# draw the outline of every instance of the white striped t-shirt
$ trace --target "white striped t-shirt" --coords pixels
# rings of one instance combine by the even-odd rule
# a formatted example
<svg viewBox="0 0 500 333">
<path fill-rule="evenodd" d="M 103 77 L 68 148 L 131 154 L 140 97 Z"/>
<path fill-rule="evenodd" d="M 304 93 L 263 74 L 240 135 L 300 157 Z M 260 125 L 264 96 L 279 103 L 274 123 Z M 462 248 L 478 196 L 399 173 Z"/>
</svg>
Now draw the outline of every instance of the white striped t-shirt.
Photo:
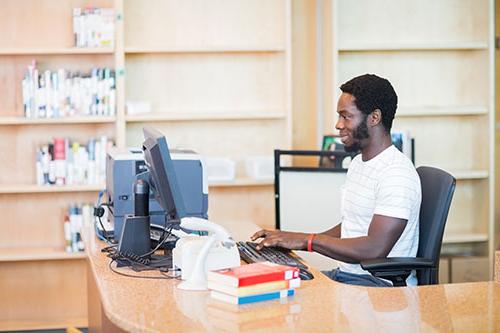
<svg viewBox="0 0 500 333">
<path fill-rule="evenodd" d="M 410 160 L 395 147 L 392 145 L 367 162 L 362 161 L 361 154 L 357 155 L 350 164 L 347 174 L 346 182 L 342 190 L 341 217 L 341 238 L 350 238 L 366 236 L 374 214 L 404 219 L 408 221 L 402 234 L 387 257 L 415 257 L 418 249 L 419 225 L 419 214 L 421 199 L 421 188 L 419 176 Z M 371 274 L 367 271 L 363 270 L 359 264 L 350 264 L 341 262 L 339 267 L 342 271 L 357 274 Z M 417 280 L 414 271 L 407 280 L 407 285 L 417 285 Z"/>
</svg>

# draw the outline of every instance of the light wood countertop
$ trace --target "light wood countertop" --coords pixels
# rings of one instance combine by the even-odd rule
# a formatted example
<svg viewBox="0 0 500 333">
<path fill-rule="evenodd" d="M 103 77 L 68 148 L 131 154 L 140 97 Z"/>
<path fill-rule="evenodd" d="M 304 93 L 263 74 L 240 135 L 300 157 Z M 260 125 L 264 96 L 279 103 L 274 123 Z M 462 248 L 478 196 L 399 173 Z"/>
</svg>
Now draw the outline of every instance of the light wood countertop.
<svg viewBox="0 0 500 333">
<path fill-rule="evenodd" d="M 487 332 L 500 331 L 500 283 L 488 282 L 399 288 L 375 288 L 350 286 L 331 281 L 319 272 L 312 269 L 315 279 L 303 282 L 294 296 L 284 300 L 275 300 L 239 306 L 223 303 L 210 298 L 209 292 L 182 291 L 176 288 L 178 280 L 157 280 L 137 279 L 121 276 L 111 271 L 108 265 L 110 260 L 99 250 L 105 245 L 94 237 L 86 237 L 89 268 L 89 278 L 93 278 L 98 291 L 104 314 L 113 324 L 126 331 L 137 332 L 215 332 L 225 331 L 320 332 L 346 331 L 359 332 L 408 332 L 429 331 L 452 332 Z M 247 223 L 226 225 L 235 234 L 249 236 L 256 227 Z M 159 273 L 149 272 L 143 274 L 152 276 Z M 135 273 L 126 269 L 121 269 L 125 272 Z"/>
<path fill-rule="evenodd" d="M 500 251 L 496 251 L 495 254 L 494 271 L 494 281 L 500 283 Z"/>
</svg>

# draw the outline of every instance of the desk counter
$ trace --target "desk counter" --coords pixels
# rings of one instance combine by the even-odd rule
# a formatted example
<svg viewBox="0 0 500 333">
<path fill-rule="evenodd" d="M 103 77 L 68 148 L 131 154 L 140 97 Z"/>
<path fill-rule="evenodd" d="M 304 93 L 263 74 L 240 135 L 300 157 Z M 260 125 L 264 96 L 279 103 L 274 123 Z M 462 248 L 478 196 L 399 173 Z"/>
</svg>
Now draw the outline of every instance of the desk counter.
<svg viewBox="0 0 500 333">
<path fill-rule="evenodd" d="M 388 331 L 399 332 L 437 331 L 444 332 L 491 332 L 500 331 L 500 284 L 493 282 L 472 283 L 400 288 L 376 288 L 349 286 L 332 281 L 313 269 L 315 279 L 303 282 L 294 296 L 287 299 L 262 302 L 239 306 L 227 304 L 211 299 L 208 292 L 183 291 L 176 288 L 178 280 L 150 280 L 125 277 L 112 272 L 109 267 L 109 260 L 100 250 L 104 244 L 93 237 L 86 237 L 89 267 L 88 272 L 89 294 L 89 326 L 91 331 L 170 332 L 268 331 L 279 332 L 331 332 L 335 331 L 370 332 Z M 248 235 L 254 227 L 232 225 L 242 234 Z M 158 275 L 152 271 L 143 275 Z"/>
</svg>

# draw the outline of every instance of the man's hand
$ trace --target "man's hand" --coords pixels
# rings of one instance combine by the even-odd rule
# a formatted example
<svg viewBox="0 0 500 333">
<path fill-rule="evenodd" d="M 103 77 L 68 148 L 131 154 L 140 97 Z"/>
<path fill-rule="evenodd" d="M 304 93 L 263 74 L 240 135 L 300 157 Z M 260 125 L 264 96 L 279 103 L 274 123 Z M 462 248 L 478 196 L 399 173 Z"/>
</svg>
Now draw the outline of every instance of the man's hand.
<svg viewBox="0 0 500 333">
<path fill-rule="evenodd" d="M 277 231 L 261 230 L 251 236 L 251 240 L 254 241 L 260 238 L 264 239 L 256 246 L 259 251 L 263 246 L 270 247 L 277 246 L 293 250 L 302 250 L 307 248 L 307 239 L 309 235 L 306 233 L 288 232 L 276 230 Z"/>
</svg>

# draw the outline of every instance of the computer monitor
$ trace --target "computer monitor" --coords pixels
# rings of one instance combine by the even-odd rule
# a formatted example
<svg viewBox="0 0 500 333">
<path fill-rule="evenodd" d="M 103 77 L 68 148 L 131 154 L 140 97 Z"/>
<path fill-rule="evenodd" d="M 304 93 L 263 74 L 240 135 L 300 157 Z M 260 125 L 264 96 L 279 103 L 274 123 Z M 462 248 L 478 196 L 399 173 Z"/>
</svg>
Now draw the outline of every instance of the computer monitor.
<svg viewBox="0 0 500 333">
<path fill-rule="evenodd" d="M 166 139 L 163 134 L 151 127 L 144 127 L 143 131 L 145 139 L 143 146 L 144 156 L 146 164 L 150 172 L 151 180 L 150 184 L 153 188 L 156 199 L 160 205 L 165 210 L 166 216 L 166 221 L 171 222 L 180 222 L 181 218 L 186 217 L 186 212 L 185 205 L 183 200 Z"/>
</svg>

